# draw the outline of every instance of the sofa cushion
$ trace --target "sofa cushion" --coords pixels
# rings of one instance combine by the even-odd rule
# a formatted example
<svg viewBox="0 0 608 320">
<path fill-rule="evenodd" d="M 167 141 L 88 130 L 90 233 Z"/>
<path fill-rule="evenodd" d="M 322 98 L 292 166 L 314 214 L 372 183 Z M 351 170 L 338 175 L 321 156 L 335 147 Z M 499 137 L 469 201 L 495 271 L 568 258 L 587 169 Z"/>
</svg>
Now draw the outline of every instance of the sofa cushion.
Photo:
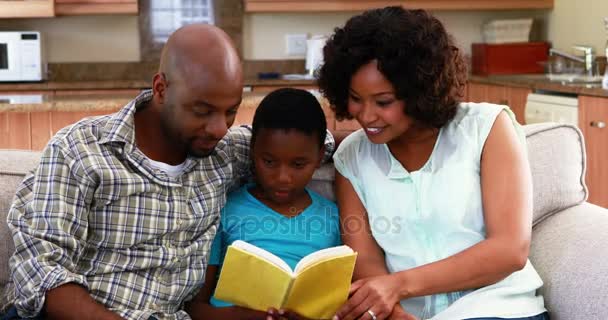
<svg viewBox="0 0 608 320">
<path fill-rule="evenodd" d="M 314 172 L 313 177 L 307 187 L 318 193 L 331 201 L 335 201 L 334 187 L 335 171 L 333 163 L 325 163 L 318 169 Z"/>
<path fill-rule="evenodd" d="M 527 138 L 528 154 L 533 180 L 533 223 L 536 224 L 554 213 L 581 203 L 587 199 L 587 188 L 584 181 L 585 173 L 585 158 L 584 140 L 581 133 L 575 126 L 551 123 L 541 123 L 523 126 Z"/>
<path fill-rule="evenodd" d="M 0 288 L 5 284 L 9 276 L 8 265 L 8 259 L 14 250 L 12 238 L 7 226 L 6 220 L 6 216 L 11 205 L 16 189 L 23 179 L 26 173 L 34 169 L 37 165 L 41 156 L 40 152 L 17 150 L 0 150 Z"/>
<path fill-rule="evenodd" d="M 530 260 L 544 281 L 543 287 L 539 290 L 545 300 L 546 307 L 550 312 L 551 320 L 590 319 L 607 319 L 607 314 L 605 308 L 608 304 L 608 288 L 607 284 L 608 274 L 608 243 L 608 210 L 588 203 L 583 203 L 560 212 L 545 219 L 533 229 L 530 253 Z"/>
</svg>

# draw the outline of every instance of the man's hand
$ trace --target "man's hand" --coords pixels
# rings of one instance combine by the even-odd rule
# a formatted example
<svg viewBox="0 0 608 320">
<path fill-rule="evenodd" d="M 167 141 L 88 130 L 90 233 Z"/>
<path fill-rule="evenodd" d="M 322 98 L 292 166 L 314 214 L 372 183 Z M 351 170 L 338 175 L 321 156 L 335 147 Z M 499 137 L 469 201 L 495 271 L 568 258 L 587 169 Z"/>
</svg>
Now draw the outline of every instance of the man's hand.
<svg viewBox="0 0 608 320">
<path fill-rule="evenodd" d="M 114 313 L 107 309 L 101 304 L 95 301 L 84 287 L 74 283 L 67 283 L 50 290 L 46 293 L 45 314 L 45 319 L 54 320 L 62 320 L 123 320 L 118 314 Z"/>
</svg>

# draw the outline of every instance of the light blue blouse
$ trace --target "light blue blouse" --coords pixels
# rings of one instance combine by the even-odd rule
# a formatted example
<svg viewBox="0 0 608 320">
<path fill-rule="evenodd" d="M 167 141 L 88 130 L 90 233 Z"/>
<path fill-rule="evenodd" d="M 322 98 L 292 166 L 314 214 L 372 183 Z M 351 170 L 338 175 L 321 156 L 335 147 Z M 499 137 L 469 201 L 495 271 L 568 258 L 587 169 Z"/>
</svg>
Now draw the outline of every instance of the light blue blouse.
<svg viewBox="0 0 608 320">
<path fill-rule="evenodd" d="M 498 114 L 504 110 L 510 115 L 523 142 L 523 134 L 509 107 L 490 104 L 461 103 L 455 118 L 441 128 L 433 150 L 427 162 L 417 171 L 409 172 L 391 154 L 386 144 L 373 144 L 362 130 L 353 133 L 342 142 L 334 156 L 335 168 L 350 181 L 367 211 L 373 236 L 384 251 L 387 268 L 391 272 L 397 272 L 441 260 L 464 250 L 484 240 L 486 235 L 483 213 L 480 173 L 481 154 L 487 137 Z M 405 309 L 420 319 L 461 319 L 479 317 L 503 317 L 508 318 L 534 316 L 545 311 L 542 296 L 536 296 L 536 290 L 542 286 L 542 281 L 528 260 L 526 267 L 497 283 L 480 289 L 446 293 L 408 299 L 401 302 Z"/>
</svg>

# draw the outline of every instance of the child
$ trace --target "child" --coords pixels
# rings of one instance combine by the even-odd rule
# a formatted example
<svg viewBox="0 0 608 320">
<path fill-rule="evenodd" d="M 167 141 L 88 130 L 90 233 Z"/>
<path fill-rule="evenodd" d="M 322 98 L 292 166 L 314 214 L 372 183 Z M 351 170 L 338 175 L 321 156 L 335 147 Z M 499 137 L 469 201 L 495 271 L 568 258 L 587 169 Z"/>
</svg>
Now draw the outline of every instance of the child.
<svg viewBox="0 0 608 320">
<path fill-rule="evenodd" d="M 236 240 L 243 240 L 271 252 L 284 260 L 292 269 L 305 256 L 316 251 L 341 244 L 338 212 L 335 204 L 305 187 L 311 180 L 313 173 L 320 165 L 324 152 L 324 143 L 326 132 L 326 120 L 320 104 L 312 94 L 303 90 L 284 88 L 272 92 L 263 99 L 254 116 L 251 144 L 251 157 L 254 167 L 255 183 L 244 186 L 230 194 L 222 213 L 220 226 L 212 247 L 203 291 L 210 299 L 203 316 L 214 319 L 266 319 L 267 313 L 234 306 L 210 296 L 215 288 L 227 246 Z"/>
</svg>

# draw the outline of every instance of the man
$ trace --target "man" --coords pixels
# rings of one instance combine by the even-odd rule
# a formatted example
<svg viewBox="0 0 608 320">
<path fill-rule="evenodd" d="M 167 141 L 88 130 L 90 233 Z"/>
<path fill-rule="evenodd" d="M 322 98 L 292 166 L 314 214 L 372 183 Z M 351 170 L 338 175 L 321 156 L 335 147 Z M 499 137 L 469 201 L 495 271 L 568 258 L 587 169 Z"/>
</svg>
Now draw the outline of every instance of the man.
<svg viewBox="0 0 608 320">
<path fill-rule="evenodd" d="M 243 80 L 239 58 L 227 35 L 215 27 L 206 25 L 190 25 L 177 30 L 169 39 L 163 51 L 159 71 L 154 77 L 151 91 L 145 91 L 116 114 L 82 120 L 74 125 L 63 129 L 48 143 L 36 172 L 27 176 L 19 188 L 7 219 L 17 248 L 10 261 L 15 298 L 12 313 L 24 318 L 42 316 L 47 319 L 191 319 L 182 306 L 191 299 L 203 283 L 207 256 L 227 190 L 249 171 L 249 130 L 245 128 L 227 130 L 233 123 L 241 99 Z"/>
</svg>

